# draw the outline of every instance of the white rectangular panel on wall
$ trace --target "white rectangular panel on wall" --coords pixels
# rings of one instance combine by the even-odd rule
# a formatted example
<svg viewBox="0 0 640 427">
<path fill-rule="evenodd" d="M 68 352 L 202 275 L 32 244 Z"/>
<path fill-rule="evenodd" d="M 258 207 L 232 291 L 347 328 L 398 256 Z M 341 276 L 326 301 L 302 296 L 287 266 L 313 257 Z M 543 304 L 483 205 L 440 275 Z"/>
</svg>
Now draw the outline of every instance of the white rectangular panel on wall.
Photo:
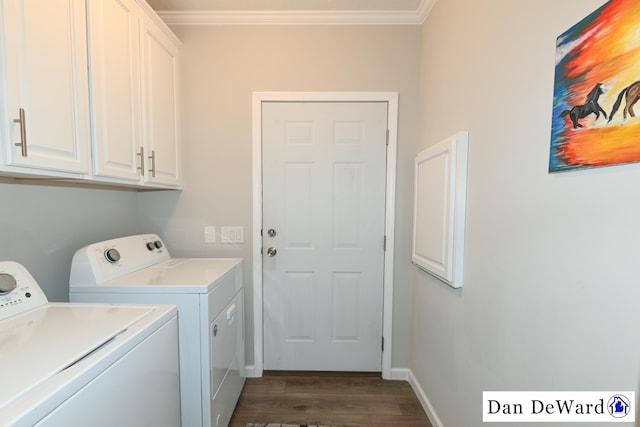
<svg viewBox="0 0 640 427">
<path fill-rule="evenodd" d="M 415 265 L 455 288 L 462 287 L 464 244 L 467 169 L 468 141 L 468 133 L 462 131 L 420 152 L 415 159 L 414 206 L 414 227 L 412 259 Z"/>
</svg>

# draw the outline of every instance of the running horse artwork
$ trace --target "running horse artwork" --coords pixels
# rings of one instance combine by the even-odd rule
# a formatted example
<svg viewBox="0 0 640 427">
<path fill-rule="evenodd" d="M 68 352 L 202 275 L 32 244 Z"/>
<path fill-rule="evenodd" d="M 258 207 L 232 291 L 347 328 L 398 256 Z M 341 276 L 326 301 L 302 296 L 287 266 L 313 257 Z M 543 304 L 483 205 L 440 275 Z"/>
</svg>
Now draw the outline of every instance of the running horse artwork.
<svg viewBox="0 0 640 427">
<path fill-rule="evenodd" d="M 640 163 L 640 111 L 640 92 L 640 0 L 607 0 L 604 4 L 558 36 L 556 40 L 555 65 L 548 171 L 553 173 L 634 163 Z"/>
<path fill-rule="evenodd" d="M 640 81 L 636 81 L 636 82 L 628 86 L 621 91 L 618 96 L 612 108 L 612 110 L 609 116 L 608 122 L 612 121 L 614 115 L 617 111 L 620 106 L 623 96 L 625 96 L 625 107 L 623 110 L 623 120 L 627 120 L 627 113 L 632 117 L 636 117 L 633 108 L 633 107 L 637 102 L 640 98 Z"/>
<path fill-rule="evenodd" d="M 603 113 L 605 119 L 607 119 L 607 115 L 603 108 L 598 103 L 598 99 L 604 92 L 602 83 L 597 83 L 587 96 L 584 104 L 575 106 L 573 108 L 564 110 L 560 115 L 562 117 L 569 116 L 573 124 L 573 128 L 580 128 L 584 126 L 578 122 L 579 120 L 584 118 L 591 114 L 596 114 L 596 120 L 600 117 L 600 113 Z M 613 110 L 611 116 L 614 112 Z M 626 118 L 626 111 L 625 116 Z"/>
</svg>

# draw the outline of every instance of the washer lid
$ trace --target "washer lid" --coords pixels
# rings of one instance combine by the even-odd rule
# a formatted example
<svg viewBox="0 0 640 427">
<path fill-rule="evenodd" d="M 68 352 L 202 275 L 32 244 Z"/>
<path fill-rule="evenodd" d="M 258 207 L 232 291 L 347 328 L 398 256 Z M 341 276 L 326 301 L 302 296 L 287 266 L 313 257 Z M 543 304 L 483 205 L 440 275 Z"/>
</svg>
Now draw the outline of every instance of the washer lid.
<svg viewBox="0 0 640 427">
<path fill-rule="evenodd" d="M 78 362 L 100 347 L 111 342 L 131 326 L 153 311 L 155 307 L 127 306 L 119 306 L 103 304 L 48 304 L 0 322 L 0 365 L 2 369 L 2 385 L 0 389 L 0 409 L 4 407 L 47 380 Z"/>
</svg>

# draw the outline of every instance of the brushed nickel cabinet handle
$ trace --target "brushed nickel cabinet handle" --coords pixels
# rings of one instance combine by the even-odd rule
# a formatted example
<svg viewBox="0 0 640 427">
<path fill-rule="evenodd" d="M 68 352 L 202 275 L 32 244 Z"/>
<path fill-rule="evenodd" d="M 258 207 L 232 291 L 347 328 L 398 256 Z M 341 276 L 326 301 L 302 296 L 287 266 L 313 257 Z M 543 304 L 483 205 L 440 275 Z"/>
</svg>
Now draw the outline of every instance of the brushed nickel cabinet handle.
<svg viewBox="0 0 640 427">
<path fill-rule="evenodd" d="M 21 143 L 15 143 L 15 146 L 21 146 L 21 153 L 23 157 L 27 157 L 28 154 L 27 149 L 26 121 L 25 115 L 25 111 L 22 107 L 19 110 L 19 118 L 12 120 L 16 123 L 20 123 L 20 127 Z"/>
<path fill-rule="evenodd" d="M 155 159 L 155 150 L 152 150 L 151 154 L 152 155 L 148 157 L 151 161 L 151 169 L 149 169 L 149 172 L 151 172 L 151 176 L 154 177 L 155 177 L 156 168 Z"/>
<path fill-rule="evenodd" d="M 144 154 L 144 149 L 141 145 L 140 150 L 140 152 L 136 154 L 140 157 L 140 166 L 137 167 L 138 171 L 139 169 L 140 171 L 141 176 L 144 176 L 144 163 L 145 159 Z"/>
</svg>

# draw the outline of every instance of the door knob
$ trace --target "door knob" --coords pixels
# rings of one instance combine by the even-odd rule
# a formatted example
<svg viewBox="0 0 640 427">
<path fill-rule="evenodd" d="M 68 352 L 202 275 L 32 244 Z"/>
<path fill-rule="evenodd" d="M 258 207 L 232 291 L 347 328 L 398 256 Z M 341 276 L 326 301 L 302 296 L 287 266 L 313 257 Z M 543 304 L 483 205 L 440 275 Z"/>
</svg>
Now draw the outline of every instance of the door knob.
<svg viewBox="0 0 640 427">
<path fill-rule="evenodd" d="M 277 251 L 275 247 L 269 247 L 267 250 L 267 255 L 270 257 L 274 257 L 277 253 Z"/>
<path fill-rule="evenodd" d="M 267 233 L 269 237 L 275 237 L 276 235 L 277 234 L 275 229 L 272 228 L 268 230 Z"/>
</svg>

